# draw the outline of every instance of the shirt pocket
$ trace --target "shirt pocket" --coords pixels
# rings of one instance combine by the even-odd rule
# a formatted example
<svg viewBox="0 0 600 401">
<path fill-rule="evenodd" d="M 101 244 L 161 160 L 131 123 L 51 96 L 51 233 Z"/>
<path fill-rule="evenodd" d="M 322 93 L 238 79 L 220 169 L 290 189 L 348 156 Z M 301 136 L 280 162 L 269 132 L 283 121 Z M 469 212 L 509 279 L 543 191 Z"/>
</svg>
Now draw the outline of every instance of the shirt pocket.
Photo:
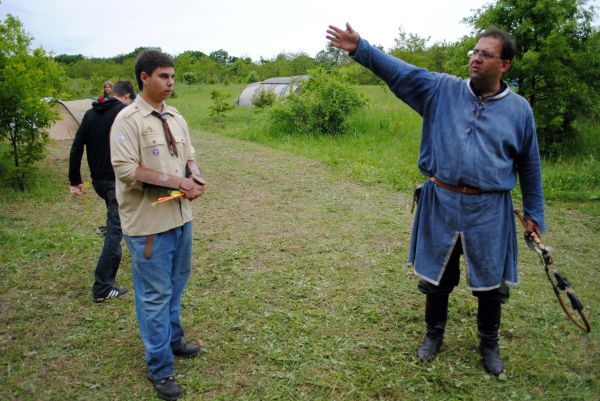
<svg viewBox="0 0 600 401">
<path fill-rule="evenodd" d="M 183 135 L 174 135 L 175 140 L 179 157 L 181 157 L 186 154 L 186 152 L 185 139 Z M 187 158 L 188 157 L 184 158 L 187 159 Z"/>
<path fill-rule="evenodd" d="M 163 134 L 157 131 L 150 132 L 145 132 L 141 137 L 141 152 L 142 158 L 141 163 L 144 167 L 162 171 L 166 160 L 169 156 L 169 152 L 165 138 Z"/>
</svg>

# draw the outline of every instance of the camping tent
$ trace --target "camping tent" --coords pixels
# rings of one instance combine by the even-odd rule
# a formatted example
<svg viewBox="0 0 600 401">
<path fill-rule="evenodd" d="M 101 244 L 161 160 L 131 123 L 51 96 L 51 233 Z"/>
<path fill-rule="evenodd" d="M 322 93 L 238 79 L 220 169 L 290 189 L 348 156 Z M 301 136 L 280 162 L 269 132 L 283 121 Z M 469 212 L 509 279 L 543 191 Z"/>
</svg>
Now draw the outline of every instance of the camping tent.
<svg viewBox="0 0 600 401">
<path fill-rule="evenodd" d="M 58 101 L 58 108 L 60 112 L 60 119 L 49 129 L 49 136 L 54 139 L 60 140 L 73 139 L 78 128 L 86 111 L 92 107 L 93 99 L 81 99 L 83 100 L 65 101 Z"/>
<path fill-rule="evenodd" d="M 297 93 L 299 84 L 308 79 L 308 75 L 302 75 L 299 76 L 271 78 L 264 81 L 250 84 L 243 90 L 236 102 L 239 105 L 247 107 L 253 107 L 252 100 L 261 90 L 273 91 L 278 98 L 290 95 L 290 91 Z"/>
</svg>

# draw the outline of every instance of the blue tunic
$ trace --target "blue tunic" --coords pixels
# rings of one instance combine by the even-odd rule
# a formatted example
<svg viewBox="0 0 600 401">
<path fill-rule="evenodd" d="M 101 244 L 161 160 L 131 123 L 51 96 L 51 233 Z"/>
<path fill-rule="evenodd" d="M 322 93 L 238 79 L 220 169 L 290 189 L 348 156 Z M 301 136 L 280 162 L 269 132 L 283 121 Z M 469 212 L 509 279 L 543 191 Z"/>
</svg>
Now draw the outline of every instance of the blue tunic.
<svg viewBox="0 0 600 401">
<path fill-rule="evenodd" d="M 541 230 L 545 230 L 540 160 L 533 114 L 527 101 L 508 89 L 490 98 L 480 98 L 473 93 L 468 81 L 445 74 L 433 73 L 406 63 L 383 52 L 361 39 L 358 48 L 352 58 L 378 75 L 396 95 L 423 117 L 423 123 L 418 166 L 423 175 L 460 187 L 466 186 L 483 189 L 484 194 L 470 195 L 446 190 L 426 180 L 424 185 L 414 221 L 409 254 L 409 264 L 414 265 L 416 274 L 428 282 L 438 285 L 455 244 L 460 236 L 465 258 L 468 289 L 482 291 L 498 288 L 503 283 L 510 285 L 518 285 L 516 230 L 510 191 L 516 186 L 517 172 L 520 180 L 525 217 L 536 222 Z"/>
</svg>

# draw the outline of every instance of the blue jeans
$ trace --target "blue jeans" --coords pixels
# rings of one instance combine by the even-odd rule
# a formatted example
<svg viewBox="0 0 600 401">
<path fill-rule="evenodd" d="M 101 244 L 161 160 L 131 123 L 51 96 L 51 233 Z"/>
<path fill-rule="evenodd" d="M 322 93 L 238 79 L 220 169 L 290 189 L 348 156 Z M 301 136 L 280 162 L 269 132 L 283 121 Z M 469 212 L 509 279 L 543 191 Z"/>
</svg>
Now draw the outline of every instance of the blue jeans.
<svg viewBox="0 0 600 401">
<path fill-rule="evenodd" d="M 94 298 L 105 297 L 114 286 L 116 274 L 120 264 L 122 255 L 122 251 L 121 244 L 122 234 L 117 201 L 115 193 L 115 180 L 93 180 L 92 184 L 96 192 L 105 202 L 107 209 L 106 232 L 104 238 L 104 244 L 95 269 L 95 281 L 92 288 L 92 293 Z"/>
<path fill-rule="evenodd" d="M 180 321 L 181 297 L 191 272 L 192 240 L 192 226 L 190 221 L 182 226 L 154 235 L 151 258 L 147 259 L 144 255 L 147 240 L 146 236 L 124 236 L 131 254 L 133 269 L 133 281 L 135 293 L 135 305 L 139 331 L 146 351 L 145 358 L 147 365 L 149 378 L 155 380 L 174 375 L 174 357 L 171 346 L 179 344 L 183 340 L 184 332 Z"/>
</svg>

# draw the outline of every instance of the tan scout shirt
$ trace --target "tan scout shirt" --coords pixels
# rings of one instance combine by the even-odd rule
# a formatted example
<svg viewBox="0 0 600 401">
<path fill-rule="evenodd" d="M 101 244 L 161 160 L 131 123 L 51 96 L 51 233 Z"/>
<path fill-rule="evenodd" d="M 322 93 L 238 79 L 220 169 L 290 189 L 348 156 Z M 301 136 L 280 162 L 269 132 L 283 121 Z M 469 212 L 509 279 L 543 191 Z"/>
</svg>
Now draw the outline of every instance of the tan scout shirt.
<svg viewBox="0 0 600 401">
<path fill-rule="evenodd" d="M 177 144 L 178 158 L 174 155 L 168 146 L 161 120 L 151 114 L 154 109 L 139 95 L 133 103 L 121 111 L 113 123 L 110 138 L 111 158 L 116 178 L 116 194 L 123 233 L 130 236 L 139 236 L 160 233 L 181 226 L 192 219 L 192 211 L 190 201 L 182 197 L 154 206 L 150 204 L 167 195 L 170 190 L 162 188 L 143 188 L 143 184 L 136 180 L 135 172 L 138 165 L 172 175 L 184 177 L 186 172 L 185 167 L 188 160 L 195 160 L 195 151 L 191 143 L 187 123 L 175 108 L 163 104 L 163 112 L 168 116 L 167 121 Z"/>
</svg>

